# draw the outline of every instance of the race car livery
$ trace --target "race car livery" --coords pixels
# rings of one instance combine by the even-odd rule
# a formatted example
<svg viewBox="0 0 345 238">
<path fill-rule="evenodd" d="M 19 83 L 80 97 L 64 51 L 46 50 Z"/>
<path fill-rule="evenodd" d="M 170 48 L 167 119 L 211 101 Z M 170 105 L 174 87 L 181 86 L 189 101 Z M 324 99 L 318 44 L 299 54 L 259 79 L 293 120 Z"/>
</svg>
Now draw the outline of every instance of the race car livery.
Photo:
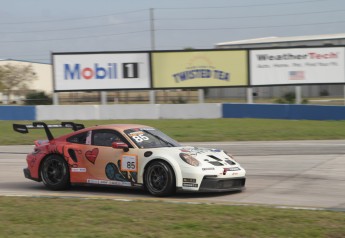
<svg viewBox="0 0 345 238">
<path fill-rule="evenodd" d="M 133 124 L 116 124 L 96 126 L 85 128 L 84 125 L 71 122 L 63 122 L 59 124 L 47 124 L 43 122 L 33 122 L 32 125 L 13 124 L 14 130 L 21 133 L 27 133 L 32 129 L 43 129 L 47 135 L 47 140 L 38 140 L 34 142 L 35 146 L 33 151 L 27 155 L 27 166 L 24 170 L 25 177 L 29 179 L 44 183 L 47 188 L 54 190 L 60 190 L 68 188 L 72 184 L 88 184 L 114 186 L 136 187 L 146 189 L 154 196 L 166 196 L 177 192 L 216 192 L 241 190 L 245 189 L 246 171 L 233 158 L 230 154 L 218 149 L 209 149 L 190 146 L 183 146 L 162 132 L 149 126 Z M 74 132 L 55 138 L 51 133 L 51 128 L 70 128 Z"/>
</svg>

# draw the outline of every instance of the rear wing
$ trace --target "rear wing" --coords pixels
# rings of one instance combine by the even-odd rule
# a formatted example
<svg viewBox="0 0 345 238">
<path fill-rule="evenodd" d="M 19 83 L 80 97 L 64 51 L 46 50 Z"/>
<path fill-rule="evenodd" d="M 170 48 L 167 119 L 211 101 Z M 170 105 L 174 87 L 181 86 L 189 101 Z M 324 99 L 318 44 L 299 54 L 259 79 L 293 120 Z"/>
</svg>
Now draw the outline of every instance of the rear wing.
<svg viewBox="0 0 345 238">
<path fill-rule="evenodd" d="M 70 128 L 75 131 L 80 130 L 85 128 L 83 124 L 80 124 L 72 122 L 61 122 L 61 124 L 47 124 L 43 122 L 33 122 L 32 125 L 18 124 L 13 124 L 13 127 L 14 131 L 25 134 L 28 133 L 29 133 L 29 129 L 44 129 L 46 134 L 49 141 L 54 139 L 54 138 L 50 130 L 50 128 Z"/>
</svg>

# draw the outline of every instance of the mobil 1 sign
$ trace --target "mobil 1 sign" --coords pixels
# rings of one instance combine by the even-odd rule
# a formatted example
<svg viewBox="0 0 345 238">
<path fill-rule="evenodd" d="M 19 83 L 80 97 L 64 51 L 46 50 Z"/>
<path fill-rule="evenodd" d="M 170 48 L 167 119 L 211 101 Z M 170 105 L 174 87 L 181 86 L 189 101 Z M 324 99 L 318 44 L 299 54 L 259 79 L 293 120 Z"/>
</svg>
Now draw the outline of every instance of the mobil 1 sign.
<svg viewBox="0 0 345 238">
<path fill-rule="evenodd" d="M 78 54 L 56 53 L 53 56 L 54 82 L 54 91 L 70 91 L 93 90 L 105 90 L 128 89 L 147 89 L 151 87 L 150 82 L 150 74 L 149 53 L 92 53 Z"/>
<path fill-rule="evenodd" d="M 250 51 L 250 65 L 251 85 L 269 85 L 318 84 L 345 83 L 344 62 L 344 48 L 340 47 L 326 47 L 324 48 L 296 48 L 282 49 L 254 50 Z"/>
</svg>

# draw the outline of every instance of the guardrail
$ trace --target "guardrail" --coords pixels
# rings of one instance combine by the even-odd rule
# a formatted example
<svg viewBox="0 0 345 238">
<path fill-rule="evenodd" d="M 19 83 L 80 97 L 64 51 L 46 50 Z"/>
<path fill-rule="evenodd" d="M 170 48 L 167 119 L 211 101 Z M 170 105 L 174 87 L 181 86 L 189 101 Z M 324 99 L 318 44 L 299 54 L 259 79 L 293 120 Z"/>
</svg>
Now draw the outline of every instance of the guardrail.
<svg viewBox="0 0 345 238">
<path fill-rule="evenodd" d="M 328 106 L 306 105 L 268 104 L 231 104 L 206 103 L 202 104 L 136 104 L 90 105 L 52 105 L 30 106 L 0 106 L 0 120 L 86 120 L 117 119 L 201 119 L 224 118 L 255 118 L 278 119 L 311 120 L 345 120 L 345 106 Z"/>
<path fill-rule="evenodd" d="M 36 107 L 34 106 L 0 106 L 0 120 L 35 120 L 36 118 Z"/>
<path fill-rule="evenodd" d="M 223 104 L 222 111 L 222 118 L 255 118 L 278 119 L 308 120 L 345 120 L 345 106 L 329 106 L 307 105 L 280 104 Z"/>
</svg>

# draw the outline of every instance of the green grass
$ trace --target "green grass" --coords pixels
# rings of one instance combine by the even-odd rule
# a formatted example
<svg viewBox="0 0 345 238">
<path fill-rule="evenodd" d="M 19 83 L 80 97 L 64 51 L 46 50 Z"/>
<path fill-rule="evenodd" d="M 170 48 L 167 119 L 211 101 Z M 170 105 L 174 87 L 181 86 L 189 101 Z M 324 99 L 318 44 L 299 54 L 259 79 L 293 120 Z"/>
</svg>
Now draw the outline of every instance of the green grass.
<svg viewBox="0 0 345 238">
<path fill-rule="evenodd" d="M 271 140 L 305 140 L 334 139 L 345 139 L 345 121 L 321 121 L 301 120 L 297 121 L 293 120 L 248 119 L 202 119 L 180 120 L 173 120 L 167 119 L 165 120 L 98 120 L 78 121 L 76 122 L 83 123 L 87 126 L 115 123 L 136 123 L 153 126 L 161 130 L 175 139 L 181 142 L 223 141 L 248 141 Z M 13 121 L 0 121 L 0 145 L 30 144 L 37 139 L 46 139 L 43 130 L 32 130 L 27 136 L 13 131 L 12 126 Z M 61 134 L 69 132 L 69 130 L 62 130 L 60 129 L 53 132 L 55 134 Z M 13 123 L 32 123 L 25 121 L 16 121 Z M 51 121 L 48 123 L 53 123 L 57 121 Z"/>
<path fill-rule="evenodd" d="M 262 207 L 214 205 L 200 204 L 182 204 L 144 201 L 126 202 L 107 200 L 86 200 L 74 199 L 40 198 L 0 197 L 0 237 L 93 237 L 197 237 L 314 237 L 345 237 L 345 217 L 343 212 L 296 210 L 281 209 Z"/>
</svg>

